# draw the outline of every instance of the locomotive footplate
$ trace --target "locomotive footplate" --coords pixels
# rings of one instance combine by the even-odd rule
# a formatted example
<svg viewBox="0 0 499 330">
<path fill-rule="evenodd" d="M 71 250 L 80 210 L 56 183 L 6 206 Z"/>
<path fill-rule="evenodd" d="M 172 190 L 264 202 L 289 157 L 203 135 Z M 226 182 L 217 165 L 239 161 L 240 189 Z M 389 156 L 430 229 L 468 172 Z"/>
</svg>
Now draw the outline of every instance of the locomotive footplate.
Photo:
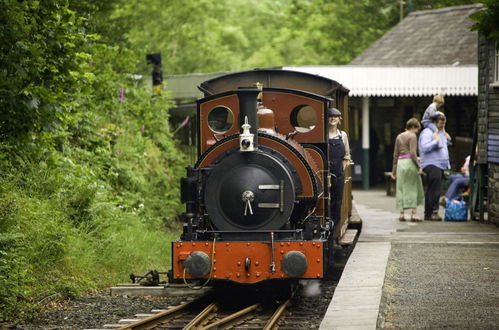
<svg viewBox="0 0 499 330">
<path fill-rule="evenodd" d="M 174 279 L 179 280 L 210 278 L 214 280 L 226 280 L 249 284 L 271 279 L 314 278 L 323 278 L 324 249 L 325 241 L 321 240 L 311 241 L 273 241 L 258 241 L 245 242 L 233 241 L 180 241 L 172 242 L 173 257 L 172 262 Z"/>
<path fill-rule="evenodd" d="M 271 232 L 264 230 L 259 230 L 233 231 L 200 230 L 195 230 L 188 225 L 184 227 L 184 232 L 180 240 L 185 241 L 212 241 L 215 237 L 217 241 L 262 241 L 264 242 L 268 240 Z M 321 238 L 319 229 L 317 223 L 314 228 L 313 223 L 307 232 L 302 229 L 288 230 L 276 230 L 272 232 L 276 241 L 299 241 L 317 239 Z M 315 234 L 313 233 L 313 229 L 317 229 Z M 316 218 L 312 217 L 310 223 Z"/>
</svg>

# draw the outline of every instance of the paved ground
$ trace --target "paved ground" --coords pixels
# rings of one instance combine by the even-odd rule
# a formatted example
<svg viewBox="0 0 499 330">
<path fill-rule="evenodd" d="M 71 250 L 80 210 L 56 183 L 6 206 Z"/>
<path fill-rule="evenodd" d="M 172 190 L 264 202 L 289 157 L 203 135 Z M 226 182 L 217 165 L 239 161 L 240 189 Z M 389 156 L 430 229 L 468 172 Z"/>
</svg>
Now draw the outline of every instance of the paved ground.
<svg viewBox="0 0 499 330">
<path fill-rule="evenodd" d="M 374 209 L 379 209 L 395 213 L 395 217 L 398 218 L 399 212 L 396 207 L 395 197 L 386 195 L 386 190 L 384 186 L 383 187 L 379 186 L 371 189 L 367 191 L 359 189 L 354 190 L 354 199 L 358 204 L 368 206 Z M 418 214 L 422 219 L 424 215 L 424 207 L 420 205 L 417 209 Z M 443 217 L 444 213 L 442 207 L 440 207 L 439 214 Z"/>
<path fill-rule="evenodd" d="M 382 301 L 378 318 L 378 329 L 443 329 L 499 329 L 499 244 L 474 245 L 470 244 L 440 244 L 400 243 L 393 243 L 386 272 Z"/>
<path fill-rule="evenodd" d="M 363 230 L 356 247 L 346 266 L 338 287 L 343 289 L 335 293 L 320 329 L 499 329 L 499 227 L 475 222 L 425 222 L 421 223 L 399 222 L 394 197 L 386 197 L 385 190 L 354 190 L 354 202 L 364 223 Z M 422 216 L 422 208 L 418 211 Z"/>
</svg>

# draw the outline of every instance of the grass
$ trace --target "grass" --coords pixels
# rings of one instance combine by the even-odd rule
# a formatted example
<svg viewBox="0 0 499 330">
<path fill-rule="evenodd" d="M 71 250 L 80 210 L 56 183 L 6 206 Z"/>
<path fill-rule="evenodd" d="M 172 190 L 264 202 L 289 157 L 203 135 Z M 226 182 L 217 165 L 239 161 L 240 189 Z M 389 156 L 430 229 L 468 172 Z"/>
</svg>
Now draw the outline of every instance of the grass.
<svg viewBox="0 0 499 330">
<path fill-rule="evenodd" d="M 151 141 L 123 143 L 120 148 L 126 150 L 126 155 L 137 154 L 141 156 L 120 159 L 115 156 L 112 149 L 100 154 L 84 154 L 88 161 L 76 160 L 77 149 L 63 155 L 57 153 L 53 160 L 29 161 L 17 166 L 4 166 L 0 172 L 0 321 L 11 320 L 14 316 L 27 319 L 36 314 L 43 299 L 55 295 L 71 298 L 90 291 L 129 281 L 130 273 L 143 274 L 150 270 L 167 271 L 171 264 L 171 241 L 180 236 L 180 229 L 175 219 L 180 205 L 178 194 L 178 176 L 165 161 L 165 153 L 152 145 Z M 141 145 L 150 153 L 145 160 Z M 135 139 L 143 138 L 136 135 Z M 177 168 L 180 162 L 174 164 Z"/>
</svg>

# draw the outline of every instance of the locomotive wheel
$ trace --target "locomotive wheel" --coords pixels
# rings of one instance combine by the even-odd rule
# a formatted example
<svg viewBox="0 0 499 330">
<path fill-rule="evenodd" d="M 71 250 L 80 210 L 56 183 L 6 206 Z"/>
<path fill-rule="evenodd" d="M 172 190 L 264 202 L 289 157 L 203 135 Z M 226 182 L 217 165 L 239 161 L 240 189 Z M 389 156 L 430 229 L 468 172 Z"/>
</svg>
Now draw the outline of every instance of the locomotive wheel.
<svg viewBox="0 0 499 330">
<path fill-rule="evenodd" d="M 210 219 L 217 229 L 222 230 L 276 230 L 281 228 L 289 219 L 294 207 L 295 195 L 295 186 L 290 172 L 278 158 L 267 153 L 257 151 L 253 152 L 236 152 L 228 156 L 217 166 L 213 170 L 208 177 L 205 190 L 205 203 Z"/>
</svg>

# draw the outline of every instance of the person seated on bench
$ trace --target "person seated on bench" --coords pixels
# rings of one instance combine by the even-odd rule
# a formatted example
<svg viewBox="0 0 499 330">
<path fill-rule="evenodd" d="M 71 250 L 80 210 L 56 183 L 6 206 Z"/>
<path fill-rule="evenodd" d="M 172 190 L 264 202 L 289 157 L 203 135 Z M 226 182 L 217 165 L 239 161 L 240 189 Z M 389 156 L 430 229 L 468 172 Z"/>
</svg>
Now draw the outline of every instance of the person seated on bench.
<svg viewBox="0 0 499 330">
<path fill-rule="evenodd" d="M 470 156 L 466 156 L 465 162 L 461 168 L 461 174 L 454 174 L 449 177 L 450 184 L 447 191 L 445 195 L 445 202 L 453 199 L 459 196 L 467 187 L 469 183 L 469 168 Z"/>
</svg>

